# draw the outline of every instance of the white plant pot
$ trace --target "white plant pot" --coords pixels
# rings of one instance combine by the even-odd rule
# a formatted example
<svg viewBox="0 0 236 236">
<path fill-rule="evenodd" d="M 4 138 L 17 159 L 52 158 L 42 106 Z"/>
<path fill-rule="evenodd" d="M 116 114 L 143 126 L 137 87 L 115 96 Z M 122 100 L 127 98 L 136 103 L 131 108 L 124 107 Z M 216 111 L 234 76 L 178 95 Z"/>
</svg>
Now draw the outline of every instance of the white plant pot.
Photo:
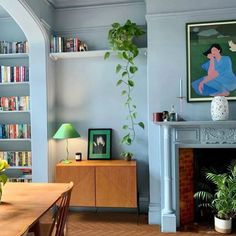
<svg viewBox="0 0 236 236">
<path fill-rule="evenodd" d="M 226 220 L 220 219 L 215 216 L 214 219 L 215 226 L 215 230 L 220 233 L 224 233 L 226 234 L 231 233 L 232 229 L 232 219 Z"/>
<path fill-rule="evenodd" d="M 228 120 L 229 114 L 229 108 L 227 98 L 223 96 L 216 96 L 212 99 L 211 106 L 211 116 L 213 121 L 215 121 Z"/>
</svg>

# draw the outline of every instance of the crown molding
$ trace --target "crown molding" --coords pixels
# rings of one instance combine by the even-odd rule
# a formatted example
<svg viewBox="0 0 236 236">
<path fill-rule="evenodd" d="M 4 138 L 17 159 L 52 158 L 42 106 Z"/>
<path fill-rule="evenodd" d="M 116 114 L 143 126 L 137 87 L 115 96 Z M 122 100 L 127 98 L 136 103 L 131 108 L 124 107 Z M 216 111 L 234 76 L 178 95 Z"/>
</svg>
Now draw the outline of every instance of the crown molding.
<svg viewBox="0 0 236 236">
<path fill-rule="evenodd" d="M 175 12 L 159 13 L 154 13 L 146 14 L 146 18 L 148 21 L 152 19 L 159 18 L 168 18 L 173 17 L 173 18 L 177 17 L 190 16 L 188 15 L 195 16 L 212 15 L 217 15 L 215 14 L 221 15 L 221 16 L 226 14 L 228 15 L 235 14 L 236 9 L 235 7 L 233 8 L 227 8 L 215 9 L 197 10 L 183 11 Z M 226 19 L 221 19 L 224 20 Z"/>
<path fill-rule="evenodd" d="M 113 5 L 130 4 L 135 4 L 140 3 L 144 4 L 144 0 L 45 0 L 50 4 L 56 9 L 76 8 L 88 7 L 92 7 L 109 5 Z"/>
</svg>

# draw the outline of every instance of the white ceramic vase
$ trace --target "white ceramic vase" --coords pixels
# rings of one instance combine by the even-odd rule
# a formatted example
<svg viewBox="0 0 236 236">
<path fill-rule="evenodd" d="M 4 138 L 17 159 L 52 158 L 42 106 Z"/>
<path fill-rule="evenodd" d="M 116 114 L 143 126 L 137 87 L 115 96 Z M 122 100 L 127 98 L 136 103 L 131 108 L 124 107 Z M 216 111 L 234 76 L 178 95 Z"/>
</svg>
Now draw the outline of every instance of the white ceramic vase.
<svg viewBox="0 0 236 236">
<path fill-rule="evenodd" d="M 211 116 L 213 121 L 216 121 L 227 120 L 229 116 L 229 108 L 227 98 L 223 96 L 216 96 L 212 99 L 211 106 Z"/>
</svg>

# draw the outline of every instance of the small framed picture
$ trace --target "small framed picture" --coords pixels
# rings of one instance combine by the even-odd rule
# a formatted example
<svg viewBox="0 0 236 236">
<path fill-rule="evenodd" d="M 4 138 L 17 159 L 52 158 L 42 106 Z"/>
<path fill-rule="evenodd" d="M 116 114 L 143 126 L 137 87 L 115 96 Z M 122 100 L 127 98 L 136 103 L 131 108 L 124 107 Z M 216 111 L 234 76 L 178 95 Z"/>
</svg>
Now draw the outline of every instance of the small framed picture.
<svg viewBox="0 0 236 236">
<path fill-rule="evenodd" d="M 89 129 L 88 132 L 88 159 L 91 160 L 96 160 L 111 159 L 111 154 L 112 134 L 112 129 L 108 129 L 104 128 L 105 129 Z"/>
</svg>

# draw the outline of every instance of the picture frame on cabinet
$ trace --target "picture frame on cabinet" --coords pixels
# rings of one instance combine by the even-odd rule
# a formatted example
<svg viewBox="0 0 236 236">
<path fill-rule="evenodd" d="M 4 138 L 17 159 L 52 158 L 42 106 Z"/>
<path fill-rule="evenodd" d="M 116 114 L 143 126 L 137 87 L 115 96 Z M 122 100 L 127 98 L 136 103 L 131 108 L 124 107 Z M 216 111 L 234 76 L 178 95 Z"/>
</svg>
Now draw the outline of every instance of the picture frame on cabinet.
<svg viewBox="0 0 236 236">
<path fill-rule="evenodd" d="M 186 46 L 187 56 L 187 101 L 192 102 L 211 101 L 214 96 L 227 96 L 227 100 L 236 100 L 236 34 L 235 30 L 236 24 L 236 20 L 229 21 L 218 21 L 210 22 L 188 23 L 186 25 L 186 34 L 187 42 Z"/>
<path fill-rule="evenodd" d="M 88 132 L 88 160 L 107 160 L 111 159 L 112 138 L 112 129 L 108 128 L 99 128 L 97 129 L 89 129 Z"/>
</svg>

